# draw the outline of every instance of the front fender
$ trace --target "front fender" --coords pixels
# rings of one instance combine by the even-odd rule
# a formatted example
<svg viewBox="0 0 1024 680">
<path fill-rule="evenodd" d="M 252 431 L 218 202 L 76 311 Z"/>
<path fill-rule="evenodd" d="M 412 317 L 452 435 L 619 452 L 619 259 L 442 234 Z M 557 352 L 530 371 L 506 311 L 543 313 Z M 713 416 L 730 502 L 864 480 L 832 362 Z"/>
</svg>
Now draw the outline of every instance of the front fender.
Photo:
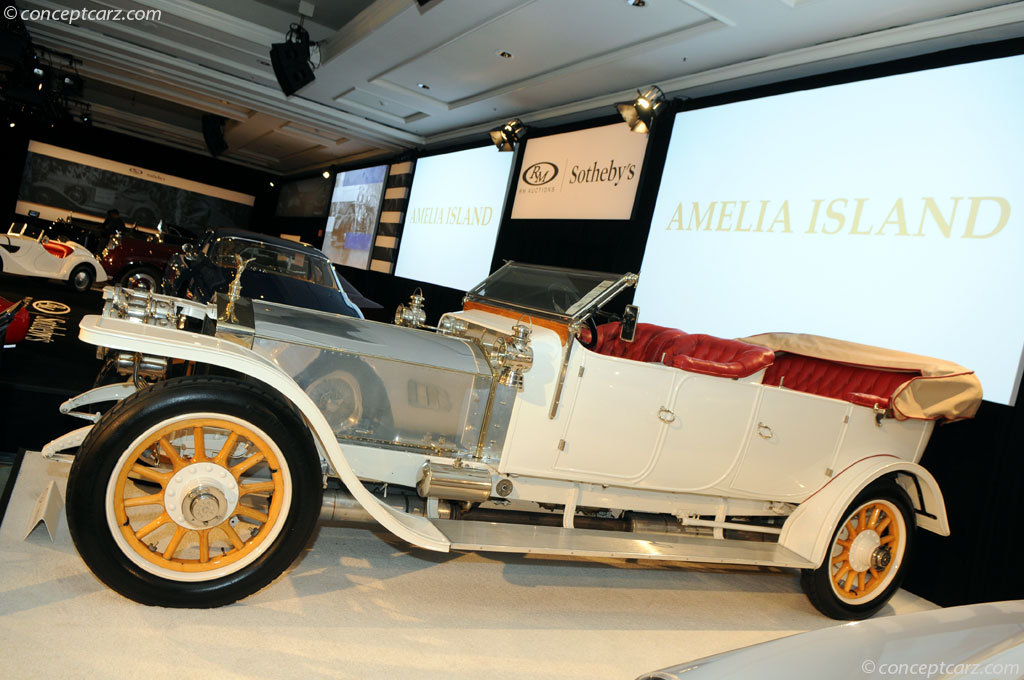
<svg viewBox="0 0 1024 680">
<path fill-rule="evenodd" d="M 213 337 L 121 319 L 89 315 L 80 323 L 80 338 L 88 343 L 117 350 L 138 352 L 219 366 L 253 377 L 292 403 L 304 417 L 314 437 L 335 471 L 353 496 L 374 519 L 401 539 L 427 549 L 446 552 L 450 549 L 450 541 L 427 519 L 400 512 L 381 502 L 366 489 L 351 468 L 327 420 L 309 397 L 291 378 L 272 362 L 235 343 Z"/>
<path fill-rule="evenodd" d="M 906 490 L 915 510 L 918 526 L 943 536 L 950 534 L 943 497 L 934 477 L 920 465 L 891 455 L 883 454 L 862 459 L 849 466 L 801 504 L 787 519 L 779 539 L 781 545 L 817 564 L 823 560 L 832 536 L 846 509 L 857 495 L 871 483 L 883 477 L 892 477 Z"/>
</svg>

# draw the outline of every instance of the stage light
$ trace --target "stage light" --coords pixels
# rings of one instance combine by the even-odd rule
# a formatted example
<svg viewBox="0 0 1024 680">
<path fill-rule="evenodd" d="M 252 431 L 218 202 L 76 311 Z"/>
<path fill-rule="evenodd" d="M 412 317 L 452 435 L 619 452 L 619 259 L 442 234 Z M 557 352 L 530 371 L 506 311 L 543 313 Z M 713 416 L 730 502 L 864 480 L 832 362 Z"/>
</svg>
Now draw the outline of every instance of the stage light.
<svg viewBox="0 0 1024 680">
<path fill-rule="evenodd" d="M 490 138 L 499 151 L 513 151 L 515 147 L 526 135 L 527 129 L 520 119 L 516 118 L 509 121 L 500 127 L 490 131 Z"/>
<path fill-rule="evenodd" d="M 654 84 L 641 93 L 638 89 L 638 96 L 634 101 L 619 103 L 616 107 L 623 119 L 629 126 L 631 131 L 647 135 L 655 118 L 664 106 L 665 96 L 661 89 Z"/>
<path fill-rule="evenodd" d="M 332 176 L 329 170 L 324 170 L 322 173 L 323 178 L 328 179 Z"/>
</svg>

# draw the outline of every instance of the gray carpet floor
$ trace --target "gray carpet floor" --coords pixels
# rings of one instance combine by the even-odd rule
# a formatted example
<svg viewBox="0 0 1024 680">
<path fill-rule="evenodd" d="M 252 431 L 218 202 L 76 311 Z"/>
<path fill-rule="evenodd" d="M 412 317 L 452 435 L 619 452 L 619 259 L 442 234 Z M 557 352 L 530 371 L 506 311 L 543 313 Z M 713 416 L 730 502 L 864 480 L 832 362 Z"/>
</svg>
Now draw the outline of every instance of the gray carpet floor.
<svg viewBox="0 0 1024 680">
<path fill-rule="evenodd" d="M 5 647 L 0 664 L 0 677 L 11 678 L 246 678 L 459 679 L 463 678 L 629 680 L 646 671 L 767 640 L 836 624 L 816 612 L 800 592 L 796 571 L 631 563 L 621 560 L 570 560 L 489 554 L 442 554 L 413 548 L 383 532 L 345 526 L 321 526 L 302 557 L 283 576 L 261 592 L 237 604 L 213 610 L 177 610 L 147 607 L 124 599 L 98 582 L 76 555 L 62 515 L 54 543 L 41 523 L 23 540 L 36 497 L 53 478 L 63 493 L 68 467 L 29 452 L 24 462 L 0 534 L 0 635 Z M 934 605 L 901 590 L 879 616 L 931 609 Z"/>
</svg>

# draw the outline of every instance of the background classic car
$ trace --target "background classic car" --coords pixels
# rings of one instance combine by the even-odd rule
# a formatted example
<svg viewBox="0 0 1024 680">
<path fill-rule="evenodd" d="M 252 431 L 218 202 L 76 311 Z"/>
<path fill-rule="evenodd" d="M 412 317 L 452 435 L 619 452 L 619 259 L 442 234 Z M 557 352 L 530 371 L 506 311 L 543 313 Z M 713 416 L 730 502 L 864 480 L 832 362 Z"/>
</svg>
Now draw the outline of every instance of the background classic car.
<svg viewBox="0 0 1024 680">
<path fill-rule="evenodd" d="M 162 284 L 163 293 L 208 302 L 217 292 L 226 293 L 237 268 L 236 256 L 254 261 L 243 271 L 241 285 L 243 294 L 248 297 L 351 316 L 362 316 L 360 309 L 379 309 L 380 305 L 366 298 L 341 276 L 322 252 L 308 245 L 275 237 L 237 229 L 210 230 L 195 249 L 175 255 L 169 260 Z"/>
<path fill-rule="evenodd" d="M 93 255 L 84 246 L 71 241 L 50 239 L 41 228 L 31 227 L 27 224 L 16 225 L 12 224 L 6 234 L 0 234 L 0 272 L 67 281 L 71 287 L 80 292 L 88 290 L 94 281 L 102 282 L 108 280 L 105 271 Z"/>
<path fill-rule="evenodd" d="M 835 618 L 863 618 L 877 611 L 898 587 L 916 526 L 948 534 L 942 495 L 930 474 L 917 464 L 936 418 L 971 417 L 981 395 L 971 371 L 943 362 L 835 341 L 771 336 L 766 341 L 790 348 L 777 354 L 767 346 L 624 321 L 596 326 L 594 315 L 638 278 L 509 263 L 467 294 L 463 310 L 443 315 L 437 328 L 424 328 L 421 296 L 399 309 L 394 326 L 259 301 L 221 297 L 208 304 L 108 287 L 104 314 L 82 320 L 82 340 L 142 356 L 143 364 L 162 357 L 213 364 L 219 376 L 176 378 L 134 391 L 132 384 L 103 387 L 71 400 L 61 409 L 97 422 L 47 445 L 46 455 L 81 444 L 70 472 L 67 501 L 69 527 L 81 556 L 99 578 L 123 595 L 149 605 L 217 607 L 257 591 L 290 565 L 319 518 L 375 520 L 402 539 L 426 548 L 602 556 L 781 566 L 803 569 L 802 586 L 816 607 Z M 837 350 L 843 356 L 877 356 L 879 364 L 857 366 L 827 358 Z M 101 417 L 73 409 L 111 399 L 123 399 Z M 785 357 L 786 374 L 770 372 Z M 833 371 L 829 381 L 806 379 Z"/>
</svg>

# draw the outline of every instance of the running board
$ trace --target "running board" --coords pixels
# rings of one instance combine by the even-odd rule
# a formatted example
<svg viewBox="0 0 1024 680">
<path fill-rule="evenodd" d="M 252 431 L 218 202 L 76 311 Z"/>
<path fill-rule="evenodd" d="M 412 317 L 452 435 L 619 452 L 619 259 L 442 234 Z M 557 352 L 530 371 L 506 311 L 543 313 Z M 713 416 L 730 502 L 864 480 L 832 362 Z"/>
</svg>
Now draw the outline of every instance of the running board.
<svg viewBox="0 0 1024 680">
<path fill-rule="evenodd" d="M 658 534 L 647 534 L 486 522 L 433 519 L 433 523 L 451 542 L 451 549 L 455 550 L 648 559 L 694 562 L 809 568 L 818 566 L 777 543 Z"/>
</svg>

